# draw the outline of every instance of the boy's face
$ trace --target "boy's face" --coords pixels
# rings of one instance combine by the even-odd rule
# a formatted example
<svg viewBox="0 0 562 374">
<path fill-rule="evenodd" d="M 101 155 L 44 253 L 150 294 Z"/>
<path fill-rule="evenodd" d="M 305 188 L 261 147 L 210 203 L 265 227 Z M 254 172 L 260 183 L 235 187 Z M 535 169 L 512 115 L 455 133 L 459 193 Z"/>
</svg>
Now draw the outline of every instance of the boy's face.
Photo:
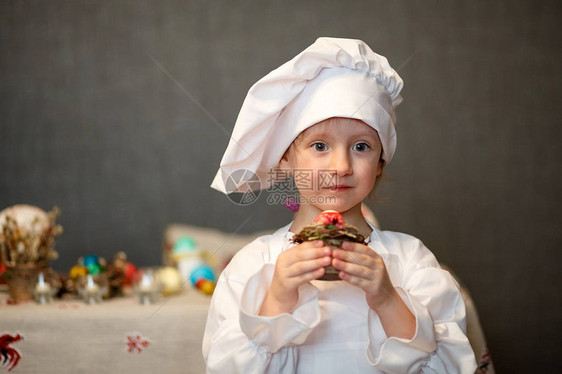
<svg viewBox="0 0 562 374">
<path fill-rule="evenodd" d="M 325 120 L 314 125 L 302 132 L 292 144 L 279 163 L 280 168 L 291 170 L 301 197 L 301 207 L 308 205 L 321 211 L 331 209 L 341 212 L 345 212 L 361 202 L 372 190 L 376 180 L 382 173 L 383 164 L 380 158 L 382 147 L 377 131 L 360 120 L 336 117 Z"/>
</svg>

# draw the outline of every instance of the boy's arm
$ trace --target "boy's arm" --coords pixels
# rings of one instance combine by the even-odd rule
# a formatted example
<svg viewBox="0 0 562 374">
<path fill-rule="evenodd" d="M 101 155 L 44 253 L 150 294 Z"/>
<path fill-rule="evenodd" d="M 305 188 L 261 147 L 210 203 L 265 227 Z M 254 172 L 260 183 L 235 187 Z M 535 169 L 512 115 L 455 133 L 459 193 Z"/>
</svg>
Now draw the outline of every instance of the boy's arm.
<svg viewBox="0 0 562 374">
<path fill-rule="evenodd" d="M 394 289 L 387 302 L 379 307 L 376 312 L 379 318 L 386 335 L 386 336 L 407 339 L 412 339 L 416 331 L 416 319 L 396 290 Z"/>
<path fill-rule="evenodd" d="M 299 344 L 306 339 L 311 330 L 320 320 L 316 287 L 303 288 L 299 295 L 299 300 L 292 314 L 284 313 L 274 317 L 259 316 L 258 312 L 271 281 L 274 265 L 256 263 L 255 256 L 245 256 L 242 249 L 232 261 L 228 268 L 242 270 L 233 275 L 226 270 L 221 275 L 211 301 L 203 342 L 203 355 L 205 359 L 208 373 L 243 372 L 291 372 L 296 364 L 296 350 L 293 344 Z M 236 276 L 255 273 L 246 280 Z"/>
<path fill-rule="evenodd" d="M 415 332 L 411 338 L 387 337 L 385 331 L 388 326 L 383 326 L 383 319 L 391 317 L 383 314 L 382 318 L 376 313 L 371 311 L 369 315 L 369 327 L 370 341 L 367 352 L 370 363 L 385 372 L 427 372 L 472 373 L 477 369 L 473 352 L 466 336 L 465 317 L 465 306 L 457 284 L 449 273 L 441 269 L 434 256 L 418 239 L 407 244 L 413 247 L 408 253 L 408 263 L 404 266 L 400 279 L 395 281 L 395 289 L 401 299 L 415 318 Z M 392 263 L 398 261 L 397 257 L 388 256 L 385 261 L 390 269 L 402 266 Z"/>
</svg>

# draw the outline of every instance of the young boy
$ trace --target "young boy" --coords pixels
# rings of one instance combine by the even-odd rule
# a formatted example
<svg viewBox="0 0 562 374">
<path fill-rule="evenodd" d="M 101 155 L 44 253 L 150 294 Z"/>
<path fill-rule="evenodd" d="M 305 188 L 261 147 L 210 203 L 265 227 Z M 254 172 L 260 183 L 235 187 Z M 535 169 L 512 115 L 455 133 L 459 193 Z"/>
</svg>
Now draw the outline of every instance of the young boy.
<svg viewBox="0 0 562 374">
<path fill-rule="evenodd" d="M 396 147 L 394 110 L 401 100 L 402 81 L 383 56 L 375 54 L 363 41 L 320 37 L 312 46 L 256 83 L 250 90 L 241 110 L 231 139 L 212 187 L 227 194 L 225 180 L 238 169 L 250 170 L 269 186 L 267 174 L 278 167 L 293 175 L 301 170 L 312 170 L 313 186 L 298 185 L 301 205 L 292 222 L 272 234 L 258 238 L 239 251 L 221 275 L 211 303 L 203 343 L 203 350 L 208 372 L 281 373 L 394 372 L 473 373 L 477 366 L 466 334 L 464 304 L 457 285 L 449 273 L 441 269 L 433 254 L 417 239 L 409 235 L 376 229 L 361 213 L 361 204 L 373 188 L 384 167 L 391 159 Z M 341 249 L 330 250 L 319 240 L 296 245 L 289 240 L 321 212 L 328 209 L 340 212 L 345 222 L 353 225 L 368 239 L 367 244 L 344 243 Z M 319 280 L 328 264 L 339 270 L 341 281 L 329 282 Z"/>
</svg>

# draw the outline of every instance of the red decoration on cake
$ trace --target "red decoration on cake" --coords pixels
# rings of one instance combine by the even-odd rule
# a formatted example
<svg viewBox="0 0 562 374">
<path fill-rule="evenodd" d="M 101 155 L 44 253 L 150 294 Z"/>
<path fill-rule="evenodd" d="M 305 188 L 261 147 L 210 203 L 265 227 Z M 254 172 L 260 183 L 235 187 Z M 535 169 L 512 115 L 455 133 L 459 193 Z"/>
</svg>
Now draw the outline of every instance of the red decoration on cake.
<svg viewBox="0 0 562 374">
<path fill-rule="evenodd" d="M 343 218 L 339 212 L 332 210 L 326 210 L 321 213 L 317 216 L 313 222 L 315 224 L 320 223 L 326 225 L 332 225 L 339 229 L 344 229 L 344 222 Z"/>
</svg>

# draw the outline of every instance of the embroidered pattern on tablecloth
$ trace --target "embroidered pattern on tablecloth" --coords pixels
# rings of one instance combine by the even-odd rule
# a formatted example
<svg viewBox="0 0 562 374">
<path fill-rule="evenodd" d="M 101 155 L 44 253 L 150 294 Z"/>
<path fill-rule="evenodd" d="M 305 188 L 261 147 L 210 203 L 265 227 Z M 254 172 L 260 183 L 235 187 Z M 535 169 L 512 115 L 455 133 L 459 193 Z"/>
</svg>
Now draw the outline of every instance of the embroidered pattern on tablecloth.
<svg viewBox="0 0 562 374">
<path fill-rule="evenodd" d="M 22 356 L 18 349 L 17 349 L 11 345 L 23 339 L 23 335 L 17 333 L 13 335 L 9 334 L 4 334 L 0 336 L 0 366 L 6 368 L 10 371 L 15 367 L 16 367 Z"/>
<path fill-rule="evenodd" d="M 136 351 L 140 354 L 143 350 L 143 348 L 147 348 L 151 342 L 148 338 L 143 336 L 141 333 L 135 332 L 125 333 L 126 337 L 126 343 L 128 352 L 132 352 Z"/>
</svg>

